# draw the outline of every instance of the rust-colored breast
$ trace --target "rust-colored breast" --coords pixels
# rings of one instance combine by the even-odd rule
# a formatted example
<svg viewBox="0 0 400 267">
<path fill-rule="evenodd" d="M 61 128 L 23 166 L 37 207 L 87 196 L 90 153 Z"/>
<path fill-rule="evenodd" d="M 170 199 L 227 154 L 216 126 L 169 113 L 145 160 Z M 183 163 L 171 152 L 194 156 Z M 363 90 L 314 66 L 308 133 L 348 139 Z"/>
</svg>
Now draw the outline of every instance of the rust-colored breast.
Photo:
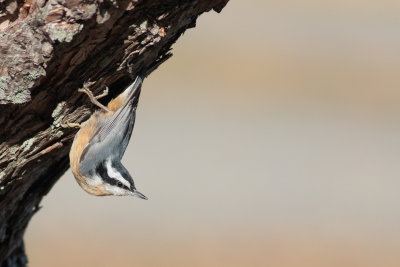
<svg viewBox="0 0 400 267">
<path fill-rule="evenodd" d="M 113 113 L 123 106 L 125 103 L 125 99 L 121 96 L 122 94 L 120 95 L 114 99 L 113 99 L 109 102 L 107 106 L 112 113 L 113 111 Z"/>
<path fill-rule="evenodd" d="M 79 171 L 79 166 L 82 153 L 92 137 L 95 131 L 96 127 L 96 123 L 99 116 L 105 116 L 99 112 L 96 112 L 85 122 L 81 125 L 81 129 L 77 132 L 70 150 L 70 165 L 73 173 L 78 183 L 84 190 L 90 194 L 100 196 L 109 195 L 105 190 L 104 186 L 100 185 L 95 186 L 87 184 L 87 178 L 81 175 Z"/>
<path fill-rule="evenodd" d="M 74 175 L 79 175 L 79 164 L 82 153 L 89 141 L 93 136 L 95 129 L 96 118 L 97 114 L 95 114 L 91 116 L 89 120 L 83 123 L 82 124 L 80 129 L 77 133 L 72 144 L 70 152 L 70 164 Z"/>
<path fill-rule="evenodd" d="M 115 112 L 122 107 L 127 103 L 129 99 L 128 99 L 130 91 L 127 88 L 125 91 L 120 94 L 115 98 L 110 101 L 107 106 L 111 112 Z"/>
</svg>

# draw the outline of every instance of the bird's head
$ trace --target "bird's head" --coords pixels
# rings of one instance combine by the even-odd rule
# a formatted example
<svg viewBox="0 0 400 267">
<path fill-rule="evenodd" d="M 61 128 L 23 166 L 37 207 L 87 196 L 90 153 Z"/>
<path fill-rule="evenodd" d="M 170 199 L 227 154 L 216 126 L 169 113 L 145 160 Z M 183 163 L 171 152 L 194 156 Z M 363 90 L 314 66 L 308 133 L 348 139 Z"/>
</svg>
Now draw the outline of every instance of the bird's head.
<svg viewBox="0 0 400 267">
<path fill-rule="evenodd" d="M 135 187 L 134 182 L 130 174 L 122 164 L 118 161 L 114 161 L 109 159 L 100 163 L 89 175 L 89 177 L 86 177 L 82 183 L 78 180 L 82 188 L 89 193 L 94 195 L 103 196 L 111 195 L 120 196 L 134 196 L 138 197 L 142 199 L 148 199 L 143 194 L 137 191 Z"/>
</svg>

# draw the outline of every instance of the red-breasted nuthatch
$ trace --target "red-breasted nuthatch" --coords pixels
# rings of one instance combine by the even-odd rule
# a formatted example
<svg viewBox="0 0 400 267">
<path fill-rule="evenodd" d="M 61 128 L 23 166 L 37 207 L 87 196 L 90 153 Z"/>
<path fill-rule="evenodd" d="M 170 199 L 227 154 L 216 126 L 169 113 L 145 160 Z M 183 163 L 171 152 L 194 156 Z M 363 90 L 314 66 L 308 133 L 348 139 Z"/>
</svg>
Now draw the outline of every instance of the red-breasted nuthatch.
<svg viewBox="0 0 400 267">
<path fill-rule="evenodd" d="M 121 164 L 121 159 L 129 142 L 134 126 L 137 105 L 143 78 L 139 75 L 133 83 L 114 99 L 110 101 L 106 107 L 97 101 L 98 98 L 108 93 L 95 97 L 86 86 L 78 91 L 86 93 L 94 104 L 100 107 L 89 119 L 80 125 L 72 124 L 72 127 L 79 126 L 80 129 L 75 136 L 70 152 L 70 163 L 72 171 L 79 185 L 88 193 L 99 196 L 114 195 L 120 196 L 133 195 L 143 199 L 147 199 L 145 196 L 136 190 L 133 179 L 126 168 Z M 71 126 L 71 122 L 67 125 Z"/>
</svg>

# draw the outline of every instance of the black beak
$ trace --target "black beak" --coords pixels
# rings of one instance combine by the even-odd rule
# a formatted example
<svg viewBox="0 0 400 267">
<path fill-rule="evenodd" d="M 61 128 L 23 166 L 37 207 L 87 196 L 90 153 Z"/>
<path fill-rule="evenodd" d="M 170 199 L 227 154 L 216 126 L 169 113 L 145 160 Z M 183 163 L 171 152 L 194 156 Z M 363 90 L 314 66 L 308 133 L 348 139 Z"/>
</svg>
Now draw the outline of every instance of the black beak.
<svg viewBox="0 0 400 267">
<path fill-rule="evenodd" d="M 142 199 L 147 200 L 148 198 L 144 195 L 135 189 L 132 190 L 132 195 L 135 196 L 136 196 Z"/>
</svg>

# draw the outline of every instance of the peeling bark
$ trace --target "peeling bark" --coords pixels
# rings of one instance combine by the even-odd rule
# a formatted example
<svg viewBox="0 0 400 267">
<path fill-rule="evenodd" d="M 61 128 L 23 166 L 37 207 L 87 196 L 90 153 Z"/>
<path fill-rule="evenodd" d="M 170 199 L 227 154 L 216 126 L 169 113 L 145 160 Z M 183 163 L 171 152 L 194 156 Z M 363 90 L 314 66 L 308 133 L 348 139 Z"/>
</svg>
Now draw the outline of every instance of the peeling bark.
<svg viewBox="0 0 400 267">
<path fill-rule="evenodd" d="M 68 153 L 76 129 L 64 129 L 59 125 L 63 122 L 81 122 L 87 119 L 94 109 L 85 96 L 76 91 L 87 81 L 95 82 L 91 89 L 97 94 L 107 85 L 110 89 L 110 95 L 105 102 L 120 92 L 138 72 L 150 73 L 171 56 L 170 47 L 186 29 L 194 27 L 197 17 L 204 12 L 213 10 L 220 12 L 228 0 L 165 0 L 161 1 L 149 0 L 118 1 L 94 0 L 36 0 L 0 0 L 0 181 L 0 266 L 24 266 L 28 263 L 24 250 L 23 235 L 31 217 L 38 211 L 40 201 L 69 166 Z"/>
</svg>

